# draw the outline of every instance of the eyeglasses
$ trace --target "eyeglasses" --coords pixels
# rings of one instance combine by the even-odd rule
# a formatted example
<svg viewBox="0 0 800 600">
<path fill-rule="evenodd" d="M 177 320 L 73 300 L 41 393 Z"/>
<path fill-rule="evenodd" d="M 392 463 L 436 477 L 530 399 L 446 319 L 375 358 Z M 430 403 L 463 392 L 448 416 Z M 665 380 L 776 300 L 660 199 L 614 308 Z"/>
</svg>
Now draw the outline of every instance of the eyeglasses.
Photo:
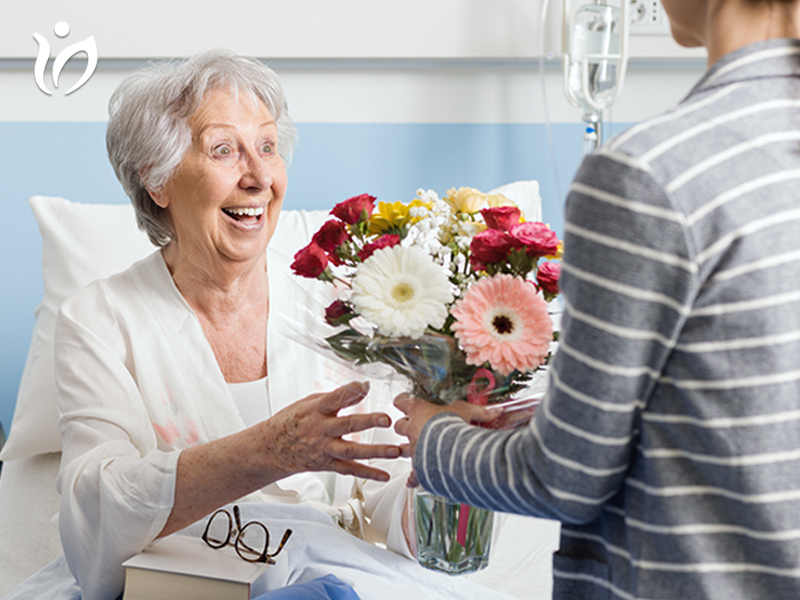
<svg viewBox="0 0 800 600">
<path fill-rule="evenodd" d="M 286 530 L 277 549 L 273 553 L 268 553 L 269 537 L 269 531 L 265 525 L 257 521 L 246 522 L 242 527 L 239 506 L 233 505 L 233 516 L 225 509 L 219 509 L 211 515 L 201 538 L 213 549 L 219 549 L 227 545 L 233 545 L 238 555 L 243 559 L 250 562 L 258 562 L 270 564 L 275 564 L 274 557 L 279 554 L 292 534 L 291 528 Z"/>
</svg>

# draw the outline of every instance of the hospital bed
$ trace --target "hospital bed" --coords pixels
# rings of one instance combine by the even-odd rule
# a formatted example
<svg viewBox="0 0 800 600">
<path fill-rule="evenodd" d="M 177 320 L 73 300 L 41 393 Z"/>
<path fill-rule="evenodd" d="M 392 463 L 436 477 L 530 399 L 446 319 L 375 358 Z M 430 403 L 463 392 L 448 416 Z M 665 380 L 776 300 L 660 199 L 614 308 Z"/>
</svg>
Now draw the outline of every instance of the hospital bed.
<svg viewBox="0 0 800 600">
<path fill-rule="evenodd" d="M 52 343 L 55 318 L 61 302 L 66 296 L 94 279 L 116 273 L 153 250 L 145 234 L 136 228 L 133 210 L 129 205 L 82 204 L 52 197 L 35 197 L 29 200 L 42 236 L 43 299 L 36 312 L 36 322 L 20 386 L 14 419 L 2 454 L 3 464 L 0 473 L 0 597 L 62 554 L 56 523 L 59 499 L 54 488 L 59 465 L 61 444 L 58 432 L 53 377 Z M 558 548 L 559 524 L 550 520 L 504 515 L 489 568 L 468 576 L 472 581 L 517 598 L 544 600 L 551 597 L 551 575 L 552 553 Z M 327 217 L 327 211 L 300 211 L 284 210 L 271 244 L 289 256 L 304 245 Z M 516 182 L 499 189 L 519 204 L 529 220 L 542 218 L 536 182 Z"/>
</svg>

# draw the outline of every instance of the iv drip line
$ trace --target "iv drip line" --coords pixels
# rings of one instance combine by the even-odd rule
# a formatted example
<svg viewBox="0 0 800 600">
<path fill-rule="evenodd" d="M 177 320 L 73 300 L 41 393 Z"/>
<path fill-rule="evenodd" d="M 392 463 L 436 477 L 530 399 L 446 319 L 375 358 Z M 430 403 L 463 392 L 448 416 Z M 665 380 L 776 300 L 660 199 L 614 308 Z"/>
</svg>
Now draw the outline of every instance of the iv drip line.
<svg viewBox="0 0 800 600">
<path fill-rule="evenodd" d="M 593 6 L 608 7 L 622 15 L 610 24 L 621 25 L 617 34 L 619 53 L 585 54 L 580 61 L 580 92 L 587 101 L 582 104 L 570 88 L 569 71 L 571 34 L 575 28 L 570 22 L 568 9 L 570 0 L 561 0 L 563 4 L 562 42 L 563 50 L 564 91 L 570 103 L 585 110 L 583 118 L 585 125 L 583 136 L 584 140 L 584 154 L 588 154 L 603 142 L 603 111 L 616 101 L 622 90 L 628 61 L 629 4 L 626 0 L 620 0 L 622 11 L 608 5 L 606 0 L 589 0 L 590 4 L 584 4 L 579 10 Z M 538 63 L 543 107 L 554 179 L 557 196 L 561 199 L 560 177 L 558 171 L 549 105 L 547 97 L 545 63 L 546 56 L 545 43 L 547 14 L 549 9 L 550 0 L 542 0 L 539 28 L 539 50 Z M 606 86 L 603 91 L 607 94 L 600 103 L 591 93 L 589 82 L 589 59 L 600 60 L 596 65 L 614 72 L 614 84 Z M 617 60 L 616 64 L 610 69 L 609 60 Z"/>
<path fill-rule="evenodd" d="M 561 202 L 562 198 L 560 184 L 560 180 L 555 152 L 555 147 L 548 102 L 547 97 L 545 67 L 545 43 L 546 21 L 549 4 L 549 0 L 543 0 L 542 9 L 540 17 L 539 46 L 539 70 L 543 107 L 553 172 L 557 197 Z"/>
</svg>

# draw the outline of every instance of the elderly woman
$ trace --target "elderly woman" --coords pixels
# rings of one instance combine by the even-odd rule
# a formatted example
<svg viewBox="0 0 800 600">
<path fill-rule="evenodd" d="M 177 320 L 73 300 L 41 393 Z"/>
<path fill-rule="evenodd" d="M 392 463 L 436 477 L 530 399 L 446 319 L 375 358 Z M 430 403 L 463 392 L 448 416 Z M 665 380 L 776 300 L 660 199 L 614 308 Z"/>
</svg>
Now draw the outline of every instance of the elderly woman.
<svg viewBox="0 0 800 600">
<path fill-rule="evenodd" d="M 139 224 L 161 249 L 117 276 L 94 283 L 63 304 L 56 331 L 56 374 L 64 456 L 57 484 L 61 495 L 60 529 L 66 557 L 86 600 L 117 597 L 122 588 L 124 575 L 120 563 L 158 538 L 190 525 L 225 504 L 238 499 L 313 504 L 347 529 L 406 552 L 400 526 L 401 496 L 376 485 L 356 485 L 355 496 L 332 506 L 341 489 L 332 478 L 334 472 L 384 483 L 390 474 L 358 459 L 397 458 L 400 449 L 392 443 L 360 443 L 343 439 L 343 435 L 391 425 L 386 413 L 361 411 L 340 417 L 339 410 L 358 404 L 369 391 L 365 384 L 351 384 L 327 393 L 310 393 L 329 384 L 323 361 L 281 337 L 275 321 L 294 314 L 305 293 L 297 282 L 282 283 L 288 272 L 288 258 L 266 249 L 277 223 L 287 185 L 285 164 L 292 150 L 294 131 L 280 84 L 272 71 L 256 62 L 213 51 L 173 66 L 147 68 L 126 78 L 111 98 L 107 142 L 113 167 L 135 207 Z M 396 477 L 393 488 L 401 492 L 405 478 Z"/>
<path fill-rule="evenodd" d="M 401 397 L 397 402 L 411 417 L 397 422 L 397 431 L 408 435 L 418 477 L 427 489 L 495 509 L 556 518 L 563 521 L 561 547 L 554 559 L 554 599 L 800 598 L 800 309 L 800 194 L 800 0 L 663 0 L 675 38 L 680 44 L 707 48 L 709 71 L 676 109 L 630 129 L 584 160 L 568 199 L 562 289 L 565 306 L 559 349 L 550 371 L 552 386 L 531 427 L 511 433 L 485 431 L 421 401 Z M 472 420 L 478 407 L 460 404 L 461 414 Z"/>
</svg>

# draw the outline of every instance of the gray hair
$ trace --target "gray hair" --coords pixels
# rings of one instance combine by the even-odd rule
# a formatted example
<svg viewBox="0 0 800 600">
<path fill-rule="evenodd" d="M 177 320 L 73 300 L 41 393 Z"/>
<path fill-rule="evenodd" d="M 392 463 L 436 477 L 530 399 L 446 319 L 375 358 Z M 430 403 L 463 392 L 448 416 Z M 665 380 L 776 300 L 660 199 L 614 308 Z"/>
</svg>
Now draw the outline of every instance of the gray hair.
<svg viewBox="0 0 800 600">
<path fill-rule="evenodd" d="M 235 96 L 241 91 L 264 103 L 276 121 L 278 153 L 288 166 L 296 139 L 294 124 L 289 115 L 284 91 L 275 73 L 259 62 L 222 50 L 212 50 L 181 61 L 157 63 L 135 71 L 124 79 L 114 92 L 109 102 L 109 118 L 106 140 L 108 155 L 117 177 L 134 206 L 139 227 L 144 230 L 155 245 L 162 247 L 168 244 L 173 235 L 167 211 L 153 201 L 147 189 L 160 190 L 175 172 L 192 142 L 192 136 L 188 120 L 200 106 L 206 92 L 214 88 L 229 87 Z"/>
</svg>

